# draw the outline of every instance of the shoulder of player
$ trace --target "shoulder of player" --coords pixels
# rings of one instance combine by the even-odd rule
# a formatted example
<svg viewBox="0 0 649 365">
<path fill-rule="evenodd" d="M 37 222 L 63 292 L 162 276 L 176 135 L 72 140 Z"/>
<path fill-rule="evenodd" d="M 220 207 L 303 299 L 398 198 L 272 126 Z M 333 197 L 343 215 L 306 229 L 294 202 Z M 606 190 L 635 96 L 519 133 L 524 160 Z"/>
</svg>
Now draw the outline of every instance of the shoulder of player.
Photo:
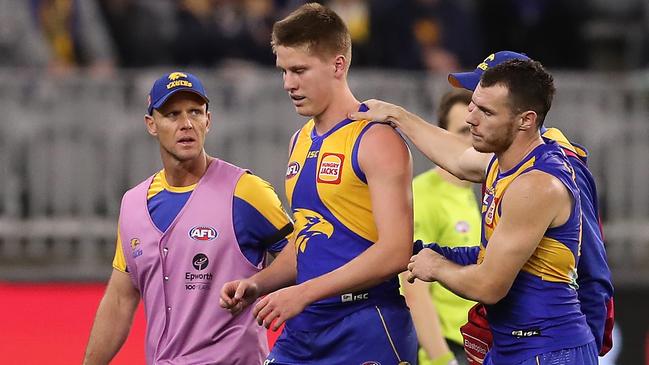
<svg viewBox="0 0 649 365">
<path fill-rule="evenodd" d="M 399 171 L 406 167 L 411 161 L 410 153 L 406 144 L 402 137 L 390 126 L 382 124 L 377 124 L 368 129 L 360 142 L 358 153 L 358 159 L 362 169 L 367 173 L 366 169 L 370 168 L 377 171 Z"/>
<path fill-rule="evenodd" d="M 567 189 L 559 179 L 552 175 L 543 171 L 537 170 L 532 170 L 516 177 L 507 189 L 507 191 L 503 197 L 503 204 L 522 203 L 530 207 L 540 207 L 545 206 L 549 207 L 556 204 L 560 204 L 562 198 L 568 198 L 568 193 Z"/>
<path fill-rule="evenodd" d="M 293 133 L 289 141 L 289 149 L 293 149 L 292 148 L 296 142 L 302 130 L 302 128 L 300 128 Z"/>
<path fill-rule="evenodd" d="M 407 151 L 407 146 L 404 140 L 395 129 L 388 125 L 379 123 L 371 125 L 367 130 L 362 137 L 359 148 L 359 152 L 366 152 L 382 154 L 387 154 L 399 150 Z"/>
<path fill-rule="evenodd" d="M 244 173 L 237 182 L 234 194 L 236 197 L 242 199 L 246 201 L 259 200 L 260 195 L 264 194 L 268 191 L 272 191 L 274 194 L 274 190 L 268 182 L 257 176 L 251 173 Z"/>
<path fill-rule="evenodd" d="M 370 122 L 364 127 L 368 129 L 365 134 L 366 136 L 375 135 L 381 136 L 382 134 L 393 136 L 397 136 L 401 139 L 398 132 L 394 128 L 387 124 L 375 122 Z"/>
</svg>

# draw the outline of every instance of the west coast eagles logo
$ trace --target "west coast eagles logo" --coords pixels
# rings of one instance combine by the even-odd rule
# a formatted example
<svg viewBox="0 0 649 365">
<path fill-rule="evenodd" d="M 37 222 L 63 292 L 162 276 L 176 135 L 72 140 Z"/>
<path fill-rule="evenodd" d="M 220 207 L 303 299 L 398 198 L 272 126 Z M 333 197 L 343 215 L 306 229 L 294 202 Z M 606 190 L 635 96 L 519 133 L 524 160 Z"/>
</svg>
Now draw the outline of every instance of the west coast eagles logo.
<svg viewBox="0 0 649 365">
<path fill-rule="evenodd" d="M 486 71 L 489 67 L 488 61 L 489 62 L 491 62 L 495 60 L 495 54 L 491 54 L 481 63 L 476 67 L 479 68 L 484 71 Z"/>
<path fill-rule="evenodd" d="M 130 240 L 130 244 L 133 249 L 134 249 L 140 244 L 140 240 L 137 238 L 133 238 Z"/>
<path fill-rule="evenodd" d="M 294 211 L 294 215 L 296 222 L 296 227 L 301 230 L 297 233 L 295 242 L 296 248 L 301 252 L 305 252 L 308 241 L 313 237 L 321 235 L 325 235 L 329 239 L 333 233 L 334 229 L 331 223 L 330 223 L 321 215 L 313 211 L 306 209 L 297 209 Z"/>
<path fill-rule="evenodd" d="M 140 240 L 137 238 L 132 238 L 130 241 L 130 245 L 132 249 L 132 257 L 135 259 L 142 255 L 143 252 L 141 247 L 140 246 Z"/>
<path fill-rule="evenodd" d="M 186 80 L 188 76 L 184 73 L 180 72 L 173 72 L 167 77 L 170 81 L 166 86 L 167 89 L 171 89 L 177 87 L 186 87 L 190 88 L 194 86 L 193 85 L 190 81 Z"/>
<path fill-rule="evenodd" d="M 173 72 L 168 76 L 169 80 L 174 81 L 180 78 L 187 78 L 187 76 L 185 73 L 179 72 Z"/>
</svg>

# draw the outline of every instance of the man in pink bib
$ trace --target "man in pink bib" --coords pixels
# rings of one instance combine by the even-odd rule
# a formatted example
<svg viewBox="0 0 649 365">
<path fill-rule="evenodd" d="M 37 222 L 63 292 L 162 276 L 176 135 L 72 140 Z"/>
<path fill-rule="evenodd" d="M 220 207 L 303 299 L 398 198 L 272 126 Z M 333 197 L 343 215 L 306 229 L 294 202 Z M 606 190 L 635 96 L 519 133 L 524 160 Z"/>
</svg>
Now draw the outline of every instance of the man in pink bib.
<svg viewBox="0 0 649 365">
<path fill-rule="evenodd" d="M 211 116 L 208 110 L 208 99 L 201 81 L 191 73 L 173 72 L 163 76 L 154 83 L 149 96 L 148 112 L 144 119 L 147 131 L 159 141 L 163 169 L 125 193 L 121 205 L 114 268 L 104 296 L 99 306 L 86 351 L 84 364 L 107 364 L 119 350 L 126 338 L 140 297 L 144 303 L 147 323 L 146 340 L 146 360 L 148 364 L 261 364 L 268 353 L 265 329 L 255 324 L 251 314 L 234 317 L 219 307 L 219 290 L 224 283 L 242 277 L 249 277 L 262 269 L 266 252 L 276 253 L 282 250 L 293 227 L 272 187 L 266 182 L 245 170 L 207 155 L 204 149 L 205 137 L 211 126 Z"/>
</svg>

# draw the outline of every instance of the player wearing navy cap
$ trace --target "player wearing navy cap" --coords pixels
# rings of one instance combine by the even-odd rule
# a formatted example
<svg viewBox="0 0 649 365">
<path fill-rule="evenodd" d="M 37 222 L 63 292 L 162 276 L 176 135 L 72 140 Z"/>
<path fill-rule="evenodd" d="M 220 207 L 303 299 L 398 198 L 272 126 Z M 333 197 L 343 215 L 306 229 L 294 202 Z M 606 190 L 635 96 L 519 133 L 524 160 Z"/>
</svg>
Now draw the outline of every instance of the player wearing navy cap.
<svg viewBox="0 0 649 365">
<path fill-rule="evenodd" d="M 583 230 L 582 235 L 581 255 L 577 269 L 578 295 L 582 312 L 586 315 L 587 322 L 595 338 L 600 356 L 604 355 L 612 348 L 612 333 L 614 313 L 613 298 L 613 288 L 600 224 L 597 194 L 595 181 L 587 165 L 588 151 L 583 147 L 569 141 L 559 129 L 542 127 L 541 132 L 544 139 L 556 141 L 562 147 L 575 171 L 576 183 L 579 188 L 582 207 Z M 501 51 L 490 55 L 476 67 L 474 71 L 449 74 L 448 79 L 453 86 L 467 89 L 473 91 L 477 86 L 483 73 L 489 68 L 511 59 L 530 60 L 528 56 L 524 54 L 510 51 Z M 455 253 L 477 257 L 477 250 L 468 250 L 456 251 Z M 450 255 L 454 255 L 453 251 L 448 251 Z"/>
<path fill-rule="evenodd" d="M 148 105 L 147 112 L 149 116 L 153 116 L 153 110 L 162 107 L 169 98 L 176 93 L 181 91 L 193 93 L 201 97 L 204 101 L 206 106 L 208 106 L 209 102 L 202 82 L 195 76 L 189 73 L 176 71 L 157 79 L 154 83 L 148 97 Z"/>
<path fill-rule="evenodd" d="M 204 147 L 205 138 L 211 126 L 211 116 L 207 107 L 209 101 L 201 81 L 194 75 L 184 72 L 172 72 L 156 80 L 149 95 L 149 104 L 144 119 L 147 131 L 158 140 L 163 168 L 125 194 L 121 205 L 113 270 L 104 296 L 99 306 L 86 351 L 84 364 L 107 364 L 115 355 L 126 338 L 138 301 L 143 298 L 147 322 L 146 363 L 205 364 L 210 363 L 248 365 L 262 363 L 268 352 L 265 330 L 255 324 L 251 313 L 235 318 L 218 307 L 219 290 L 224 283 L 235 278 L 251 276 L 262 269 L 266 252 L 276 253 L 282 250 L 292 229 L 292 223 L 282 208 L 278 198 L 269 184 L 245 170 L 206 154 Z"/>
<path fill-rule="evenodd" d="M 485 359 L 485 364 L 597 364 L 597 345 L 579 305 L 576 288 L 576 271 L 579 260 L 580 238 L 582 228 L 580 193 L 574 179 L 574 170 L 558 143 L 542 139 L 540 132 L 554 95 L 553 79 L 536 61 L 516 59 L 503 62 L 496 66 L 482 65 L 484 72 L 472 98 L 467 119 L 473 138 L 473 147 L 468 149 L 458 141 L 457 137 L 428 123 L 400 107 L 380 101 L 368 101 L 369 111 L 364 113 L 352 113 L 351 117 L 391 122 L 398 127 L 435 163 L 460 178 L 485 184 L 482 203 L 482 240 L 477 260 L 463 262 L 459 265 L 430 250 L 424 250 L 410 259 L 410 279 L 436 280 L 457 294 L 486 304 L 494 344 Z M 466 80 L 459 76 L 458 83 Z"/>
</svg>

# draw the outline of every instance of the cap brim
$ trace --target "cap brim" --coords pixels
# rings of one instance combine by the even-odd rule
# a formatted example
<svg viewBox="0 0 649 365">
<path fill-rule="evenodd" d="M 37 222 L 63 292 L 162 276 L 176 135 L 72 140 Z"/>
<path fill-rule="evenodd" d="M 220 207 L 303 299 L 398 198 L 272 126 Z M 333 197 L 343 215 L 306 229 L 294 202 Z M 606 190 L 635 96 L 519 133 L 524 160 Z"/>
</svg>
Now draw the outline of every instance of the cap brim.
<svg viewBox="0 0 649 365">
<path fill-rule="evenodd" d="M 206 103 L 209 103 L 209 99 L 204 95 L 197 91 L 191 88 L 176 88 L 158 100 L 149 107 L 149 115 L 151 115 L 153 110 L 155 109 L 159 109 L 171 96 L 181 91 L 194 93 L 204 99 Z"/>
<path fill-rule="evenodd" d="M 448 82 L 454 87 L 459 88 L 463 88 L 472 91 L 474 91 L 480 81 L 480 75 L 474 72 L 465 72 L 461 73 L 452 73 L 448 75 Z"/>
</svg>

